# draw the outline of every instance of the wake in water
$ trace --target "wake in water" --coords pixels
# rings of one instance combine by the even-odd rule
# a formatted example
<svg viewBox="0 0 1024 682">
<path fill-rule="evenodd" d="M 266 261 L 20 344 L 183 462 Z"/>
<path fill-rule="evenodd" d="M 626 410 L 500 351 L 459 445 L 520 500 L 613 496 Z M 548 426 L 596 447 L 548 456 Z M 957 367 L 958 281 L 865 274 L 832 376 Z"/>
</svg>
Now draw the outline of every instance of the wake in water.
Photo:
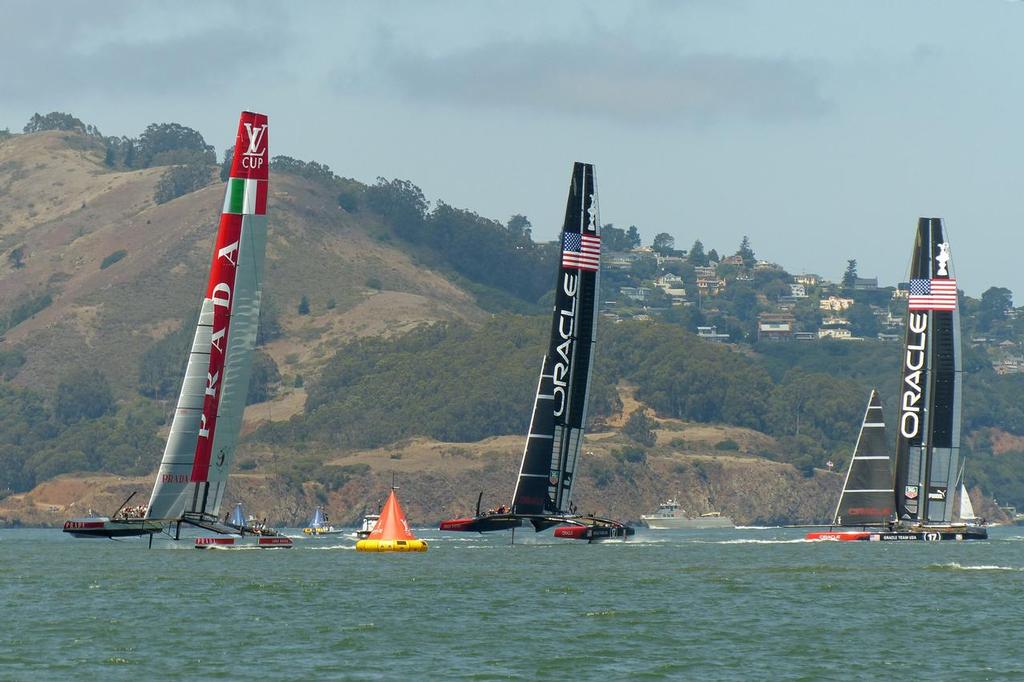
<svg viewBox="0 0 1024 682">
<path fill-rule="evenodd" d="M 1024 571 L 1024 568 L 993 565 L 979 565 L 975 566 L 967 565 L 963 565 L 957 562 L 949 562 L 947 563 L 930 565 L 929 568 L 936 570 L 973 571 Z"/>
<path fill-rule="evenodd" d="M 817 542 L 803 538 L 791 539 L 765 539 L 739 538 L 741 539 L 717 540 L 693 540 L 692 542 L 700 544 L 721 544 L 725 545 L 738 544 L 799 544 L 813 542 Z"/>
</svg>

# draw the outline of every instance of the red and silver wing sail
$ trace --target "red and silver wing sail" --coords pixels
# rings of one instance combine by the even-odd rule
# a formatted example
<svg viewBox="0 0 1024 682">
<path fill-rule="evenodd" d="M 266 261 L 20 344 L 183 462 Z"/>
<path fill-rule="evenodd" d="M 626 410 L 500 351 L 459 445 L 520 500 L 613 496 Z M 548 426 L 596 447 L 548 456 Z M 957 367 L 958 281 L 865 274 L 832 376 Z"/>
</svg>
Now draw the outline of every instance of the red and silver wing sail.
<svg viewBox="0 0 1024 682">
<path fill-rule="evenodd" d="M 244 111 L 240 118 L 231 173 L 228 183 L 208 282 L 201 306 L 199 319 L 173 421 L 149 506 L 149 518 L 176 519 L 185 514 L 218 515 L 240 430 L 258 324 L 266 238 L 266 211 L 269 163 L 267 116 Z"/>
<path fill-rule="evenodd" d="M 561 235 L 561 252 L 549 347 L 542 368 L 529 432 L 512 505 L 512 513 L 527 515 L 564 514 L 570 512 L 571 494 L 586 420 L 598 305 L 600 250 L 600 233 L 594 167 L 590 164 L 576 163 L 573 170 L 564 225 Z"/>
</svg>

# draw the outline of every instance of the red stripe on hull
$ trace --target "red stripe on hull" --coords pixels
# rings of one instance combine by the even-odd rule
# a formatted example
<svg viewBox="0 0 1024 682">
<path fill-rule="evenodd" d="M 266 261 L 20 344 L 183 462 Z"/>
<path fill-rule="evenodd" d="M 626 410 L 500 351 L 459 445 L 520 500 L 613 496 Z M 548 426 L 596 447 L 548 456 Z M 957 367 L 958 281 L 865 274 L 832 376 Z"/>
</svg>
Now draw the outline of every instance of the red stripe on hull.
<svg viewBox="0 0 1024 682">
<path fill-rule="evenodd" d="M 868 541 L 873 533 L 868 531 L 830 531 L 820 532 L 810 532 L 806 534 L 805 539 L 810 540 L 841 541 Z"/>
</svg>

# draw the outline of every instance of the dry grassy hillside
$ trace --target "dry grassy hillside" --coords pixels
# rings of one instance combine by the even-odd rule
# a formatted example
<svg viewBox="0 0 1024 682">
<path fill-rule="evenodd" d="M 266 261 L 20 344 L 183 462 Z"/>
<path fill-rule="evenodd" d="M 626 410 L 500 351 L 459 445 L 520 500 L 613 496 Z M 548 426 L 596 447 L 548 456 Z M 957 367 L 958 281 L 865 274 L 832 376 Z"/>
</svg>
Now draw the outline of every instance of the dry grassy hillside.
<svg viewBox="0 0 1024 682">
<path fill-rule="evenodd" d="M 102 165 L 102 150 L 84 136 L 57 131 L 15 136 L 0 143 L 0 269 L 0 316 L 24 301 L 49 292 L 54 302 L 35 316 L 6 331 L 4 345 L 24 347 L 28 360 L 16 381 L 50 388 L 67 367 L 86 364 L 102 369 L 122 395 L 131 395 L 139 356 L 152 343 L 194 316 L 205 280 L 223 196 L 223 185 L 211 174 L 210 186 L 159 206 L 151 198 L 163 168 L 114 172 Z M 345 213 L 331 193 L 310 180 L 280 173 L 272 178 L 268 210 L 270 220 L 264 295 L 278 311 L 286 336 L 267 349 L 285 372 L 310 374 L 340 344 L 357 336 L 394 333 L 428 320 L 479 319 L 483 314 L 470 296 L 440 275 L 414 264 L 403 252 L 371 236 L 376 226 L 368 216 Z M 25 248 L 24 267 L 16 268 L 5 255 L 22 244 Z M 120 249 L 128 254 L 105 270 L 100 267 L 104 259 Z M 299 316 L 295 308 L 304 294 L 310 301 L 311 315 Z"/>
<path fill-rule="evenodd" d="M 620 461 L 613 453 L 631 442 L 615 427 L 588 436 L 574 499 L 580 510 L 636 521 L 670 495 L 678 498 L 685 509 L 700 512 L 716 509 L 733 516 L 740 524 L 817 521 L 829 517 L 842 480 L 839 473 L 820 471 L 806 479 L 791 465 L 773 462 L 758 455 L 775 445 L 770 436 L 744 429 L 657 418 L 657 441 L 644 464 Z M 233 474 L 227 499 L 239 501 L 282 524 L 298 524 L 316 504 L 325 504 L 334 520 L 353 523 L 368 509 L 374 507 L 395 478 L 403 489 L 403 503 L 414 523 L 432 525 L 442 518 L 473 513 L 478 493 L 484 491 L 484 505 L 495 505 L 509 501 L 522 454 L 523 440 L 521 436 L 502 436 L 471 443 L 446 443 L 420 437 L 382 448 L 352 452 L 316 450 L 315 457 L 337 467 L 355 467 L 356 474 L 336 490 L 328 490 L 316 480 L 291 489 L 277 477 L 254 473 L 271 470 L 285 461 L 310 456 L 300 443 L 290 450 L 249 445 L 240 456 L 241 473 Z M 0 500 L 0 523 L 59 523 L 67 514 L 89 509 L 112 511 L 133 489 L 146 496 L 151 486 L 150 477 L 63 476 L 39 485 L 33 492 Z M 738 450 L 723 451 L 717 448 L 726 438 L 738 444 Z M 640 406 L 624 388 L 624 401 L 633 409 Z M 249 417 L 259 419 L 258 405 Z"/>
</svg>

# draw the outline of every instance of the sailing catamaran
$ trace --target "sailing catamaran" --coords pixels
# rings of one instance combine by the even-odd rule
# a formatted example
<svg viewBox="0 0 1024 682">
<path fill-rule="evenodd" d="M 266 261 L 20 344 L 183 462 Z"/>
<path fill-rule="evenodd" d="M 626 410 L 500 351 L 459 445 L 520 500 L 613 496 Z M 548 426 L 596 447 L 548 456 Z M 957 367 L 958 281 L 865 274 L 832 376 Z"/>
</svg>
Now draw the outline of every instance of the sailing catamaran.
<svg viewBox="0 0 1024 682">
<path fill-rule="evenodd" d="M 77 536 L 96 537 L 148 535 L 165 530 L 178 540 L 183 523 L 223 536 L 196 539 L 196 546 L 290 546 L 292 541 L 271 531 L 251 535 L 218 519 L 240 430 L 258 324 L 266 237 L 266 211 L 269 165 L 267 116 L 245 111 L 240 116 L 233 161 L 207 285 L 174 417 L 145 517 L 136 520 L 105 517 L 68 520 L 63 530 Z"/>
<path fill-rule="evenodd" d="M 877 485 L 881 478 L 876 470 L 869 489 L 852 491 L 869 496 L 862 509 L 871 513 L 853 514 L 849 508 L 842 513 L 846 489 L 834 520 L 837 525 L 871 525 L 864 522 L 885 524 L 886 528 L 878 531 L 808 533 L 808 539 L 901 541 L 906 540 L 967 540 L 987 538 L 987 531 L 979 525 L 953 522 L 953 496 L 960 468 L 962 369 L 957 283 L 953 275 L 949 244 L 944 238 L 942 222 L 937 218 L 920 218 L 911 265 L 905 342 L 903 347 L 894 484 L 890 487 Z M 856 452 L 850 466 L 864 467 L 866 462 L 858 462 Z M 884 515 L 873 513 L 884 511 L 890 503 L 893 509 Z M 865 502 L 855 494 L 856 505 Z"/>
<path fill-rule="evenodd" d="M 511 506 L 481 514 L 479 497 L 475 517 L 442 521 L 441 530 L 479 532 L 513 529 L 528 520 L 537 532 L 556 526 L 555 536 L 592 541 L 613 538 L 625 538 L 635 530 L 616 521 L 577 514 L 571 503 L 571 494 L 584 433 L 595 340 L 595 327 L 599 301 L 600 231 L 597 196 L 593 165 L 576 162 L 574 166 L 561 239 L 561 261 L 557 272 L 556 291 L 548 352 L 543 360 L 529 432 Z"/>
<path fill-rule="evenodd" d="M 345 532 L 341 529 L 337 529 L 330 524 L 326 514 L 321 506 L 317 506 L 314 513 L 307 526 L 303 529 L 303 533 L 307 535 L 316 537 L 320 536 L 339 535 Z"/>
</svg>

